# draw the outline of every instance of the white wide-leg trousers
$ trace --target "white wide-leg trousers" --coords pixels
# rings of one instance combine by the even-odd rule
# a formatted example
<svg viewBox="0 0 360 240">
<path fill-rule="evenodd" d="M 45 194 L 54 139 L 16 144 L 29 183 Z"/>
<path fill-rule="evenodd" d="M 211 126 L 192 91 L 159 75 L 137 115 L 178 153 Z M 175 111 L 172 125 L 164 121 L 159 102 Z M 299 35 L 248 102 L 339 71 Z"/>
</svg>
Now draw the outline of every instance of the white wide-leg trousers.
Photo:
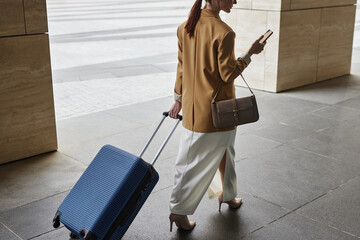
<svg viewBox="0 0 360 240">
<path fill-rule="evenodd" d="M 236 130 L 222 132 L 204 133 L 193 132 L 189 130 L 185 129 L 180 141 L 179 152 L 176 161 L 176 168 L 174 184 L 170 202 L 170 212 L 183 215 L 192 215 L 196 209 L 206 191 L 208 192 L 210 198 L 216 197 L 223 192 L 223 200 L 228 201 L 236 197 L 237 191 L 236 176 L 234 163 L 235 151 L 234 146 Z M 222 185 L 220 174 L 218 167 L 226 151 L 226 162 L 225 169 L 224 184 Z"/>
</svg>

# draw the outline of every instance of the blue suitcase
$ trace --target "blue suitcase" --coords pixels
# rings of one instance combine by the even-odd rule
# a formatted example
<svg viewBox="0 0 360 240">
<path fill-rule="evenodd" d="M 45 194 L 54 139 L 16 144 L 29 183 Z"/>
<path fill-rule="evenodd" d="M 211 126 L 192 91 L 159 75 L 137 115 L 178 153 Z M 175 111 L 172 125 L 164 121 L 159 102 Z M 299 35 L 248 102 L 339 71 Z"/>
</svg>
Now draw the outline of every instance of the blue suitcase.
<svg viewBox="0 0 360 240">
<path fill-rule="evenodd" d="M 60 222 L 71 232 L 69 236 L 73 239 L 96 240 L 116 240 L 121 239 L 138 213 L 158 181 L 159 176 L 153 166 L 168 141 L 182 118 L 180 114 L 176 123 L 160 148 L 150 165 L 141 158 L 166 117 L 168 116 L 168 112 L 164 112 L 161 120 L 143 149 L 139 157 L 110 145 L 103 146 L 64 200 L 58 209 L 53 220 L 53 225 L 56 229 L 60 226 Z"/>
</svg>

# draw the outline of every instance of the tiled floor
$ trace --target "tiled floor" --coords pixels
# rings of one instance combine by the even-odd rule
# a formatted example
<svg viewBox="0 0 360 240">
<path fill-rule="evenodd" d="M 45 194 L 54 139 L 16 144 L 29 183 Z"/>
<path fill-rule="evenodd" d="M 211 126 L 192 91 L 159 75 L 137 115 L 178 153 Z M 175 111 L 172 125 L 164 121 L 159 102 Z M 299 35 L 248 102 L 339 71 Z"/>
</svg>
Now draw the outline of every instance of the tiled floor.
<svg viewBox="0 0 360 240">
<path fill-rule="evenodd" d="M 353 74 L 278 94 L 256 91 L 261 118 L 257 123 L 238 127 L 236 139 L 236 167 L 238 179 L 238 194 L 245 201 L 239 210 L 233 211 L 224 206 L 221 214 L 217 210 L 217 201 L 209 199 L 205 196 L 194 215 L 189 217 L 197 222 L 197 227 L 191 232 L 176 231 L 169 233 L 168 206 L 173 180 L 174 164 L 182 128 L 178 128 L 156 164 L 160 177 L 159 182 L 123 239 L 272 239 L 277 240 L 310 239 L 360 239 L 360 233 L 360 55 L 359 42 L 354 42 L 352 69 Z M 62 226 L 58 229 L 52 228 L 52 219 L 60 203 L 103 144 L 111 144 L 137 155 L 160 118 L 162 112 L 169 109 L 172 103 L 171 96 L 163 96 L 151 97 L 134 104 L 119 102 L 120 107 L 100 107 L 92 111 L 82 113 L 58 119 L 57 128 L 59 147 L 58 151 L 7 164 L 0 166 L 0 240 L 26 239 L 47 240 L 68 239 L 68 230 Z M 96 59 L 83 60 L 85 68 L 76 63 L 66 63 L 64 59 L 56 59 L 64 68 L 54 69 L 60 84 L 65 82 L 59 76 L 71 76 L 71 69 L 80 76 L 82 71 L 103 74 L 95 69 Z M 149 161 L 174 122 L 168 119 L 143 158 Z M 165 74 L 172 74 L 173 64 L 163 51 L 153 64 L 163 64 Z M 64 33 L 70 29 L 64 29 L 63 36 L 59 37 L 57 44 L 67 44 L 74 38 Z M 72 17 L 59 14 L 48 17 L 52 23 Z M 49 14 L 56 12 L 61 3 L 54 1 Z M 102 21 L 111 21 L 111 15 L 101 15 Z M 247 93 L 247 89 L 237 88 L 237 94 Z M 127 70 L 118 69 L 118 75 L 127 74 Z M 116 68 L 119 64 L 112 61 L 108 66 Z M 64 83 L 79 82 L 77 77 Z M 86 9 L 81 16 L 85 18 L 90 10 Z M 358 20 L 355 39 L 359 38 Z M 96 7 L 95 2 L 89 2 L 88 7 Z M 133 17 L 129 8 L 128 19 Z M 74 3 L 73 7 L 78 8 L 80 3 Z M 93 48 L 92 43 L 83 49 Z M 54 51 L 55 60 L 59 53 Z M 101 34 L 107 35 L 106 28 Z M 90 36 L 75 35 L 79 38 Z M 104 61 L 106 56 L 100 54 Z"/>
<path fill-rule="evenodd" d="M 294 96 L 289 92 L 282 94 L 261 93 L 258 99 L 260 107 L 267 110 L 260 111 L 262 120 L 252 125 L 239 127 L 236 139 L 236 162 L 239 196 L 243 197 L 245 204 L 237 211 L 231 211 L 224 207 L 222 213 L 217 213 L 217 201 L 204 198 L 192 219 L 196 220 L 198 224 L 192 233 L 186 233 L 179 231 L 169 233 L 168 205 L 173 179 L 174 163 L 182 127 L 178 128 L 156 165 L 160 177 L 160 181 L 123 239 L 238 239 L 242 237 L 248 239 L 359 239 L 360 209 L 359 203 L 360 193 L 360 150 L 359 146 L 360 122 L 356 102 L 360 101 L 360 89 L 358 95 L 338 99 L 337 103 L 326 104 L 311 100 L 304 100 Z M 137 154 L 161 116 L 161 112 L 170 107 L 173 99 L 167 97 L 105 111 L 58 121 L 59 151 L 0 166 L 1 186 L 0 239 L 67 239 L 67 231 L 62 227 L 56 230 L 52 228 L 51 220 L 57 208 L 71 187 L 102 145 L 109 143 Z M 312 92 L 325 100 L 327 93 L 322 91 L 323 84 L 336 84 L 340 86 L 350 77 L 346 76 L 312 86 Z M 173 122 L 168 120 L 159 134 L 150 150 L 144 157 L 149 160 Z M 144 117 L 138 118 L 144 108 Z M 332 93 L 328 98 L 335 101 Z"/>
</svg>

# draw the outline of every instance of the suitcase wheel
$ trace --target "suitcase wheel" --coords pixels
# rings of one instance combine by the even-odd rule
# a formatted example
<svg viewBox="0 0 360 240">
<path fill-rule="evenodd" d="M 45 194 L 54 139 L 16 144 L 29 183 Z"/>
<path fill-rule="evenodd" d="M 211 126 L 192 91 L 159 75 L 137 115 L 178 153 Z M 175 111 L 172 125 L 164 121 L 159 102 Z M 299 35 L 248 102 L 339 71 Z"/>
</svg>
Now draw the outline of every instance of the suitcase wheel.
<svg viewBox="0 0 360 240">
<path fill-rule="evenodd" d="M 97 236 L 93 233 L 84 228 L 84 229 L 81 230 L 80 233 L 84 240 L 98 240 Z"/>
<path fill-rule="evenodd" d="M 71 232 L 70 232 L 69 236 L 70 234 L 70 240 L 80 239 L 80 237 L 79 237 L 75 234 Z"/>
<path fill-rule="evenodd" d="M 60 225 L 60 219 L 61 213 L 58 211 L 57 211 L 54 218 L 53 219 L 53 226 L 54 228 L 58 228 Z"/>
</svg>

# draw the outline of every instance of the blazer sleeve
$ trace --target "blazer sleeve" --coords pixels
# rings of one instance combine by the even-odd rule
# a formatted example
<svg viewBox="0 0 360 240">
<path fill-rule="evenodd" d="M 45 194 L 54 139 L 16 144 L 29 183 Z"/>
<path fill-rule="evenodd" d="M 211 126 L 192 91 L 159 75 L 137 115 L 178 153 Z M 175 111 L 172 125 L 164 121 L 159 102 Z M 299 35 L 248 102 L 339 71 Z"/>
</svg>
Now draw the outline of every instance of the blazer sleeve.
<svg viewBox="0 0 360 240">
<path fill-rule="evenodd" d="M 177 30 L 178 44 L 178 61 L 176 79 L 174 91 L 174 97 L 175 101 L 177 101 L 181 102 L 182 94 L 182 86 L 183 70 L 182 55 L 183 51 L 182 44 L 182 36 L 180 32 L 180 28 L 179 26 Z"/>
<path fill-rule="evenodd" d="M 237 67 L 239 68 L 241 72 L 247 67 L 247 61 L 246 61 L 242 58 L 235 59 L 234 48 L 235 37 L 235 33 L 233 31 L 229 31 L 224 37 L 220 43 L 218 49 L 218 67 L 221 78 L 225 83 L 231 82 L 235 80 L 239 75 L 239 71 L 235 68 Z"/>
</svg>

